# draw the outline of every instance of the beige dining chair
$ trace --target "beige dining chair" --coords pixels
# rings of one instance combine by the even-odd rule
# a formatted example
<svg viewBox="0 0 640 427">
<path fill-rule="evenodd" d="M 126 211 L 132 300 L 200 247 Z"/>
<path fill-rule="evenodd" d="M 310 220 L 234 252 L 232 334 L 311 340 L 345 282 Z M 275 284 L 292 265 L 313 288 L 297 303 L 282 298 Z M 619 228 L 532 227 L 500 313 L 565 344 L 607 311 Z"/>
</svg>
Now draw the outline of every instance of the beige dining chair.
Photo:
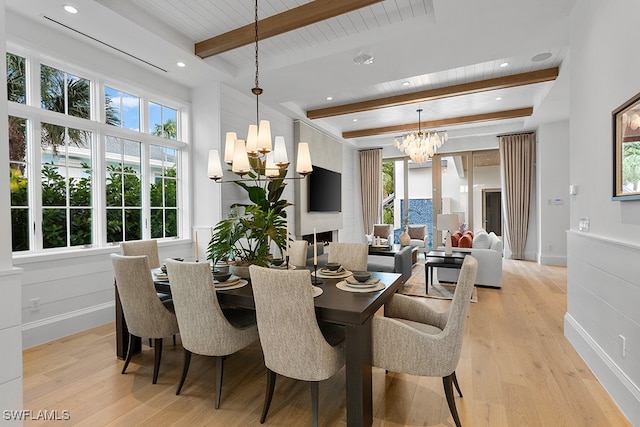
<svg viewBox="0 0 640 427">
<path fill-rule="evenodd" d="M 304 240 L 295 240 L 290 242 L 289 255 L 289 263 L 294 266 L 299 267 L 305 267 L 307 262 L 307 256 L 308 242 Z"/>
<path fill-rule="evenodd" d="M 330 242 L 329 247 L 328 262 L 336 262 L 341 264 L 345 269 L 353 271 L 366 271 L 368 262 L 368 244 L 354 243 Z"/>
<path fill-rule="evenodd" d="M 277 374 L 299 380 L 309 381 L 311 386 L 312 412 L 313 425 L 318 426 L 318 382 L 330 378 L 344 365 L 344 352 L 342 343 L 344 339 L 344 328 L 317 322 L 315 311 L 313 292 L 309 270 L 280 270 L 251 266 L 250 270 L 259 334 L 267 370 L 267 388 L 260 422 L 264 423 L 272 400 Z"/>
<path fill-rule="evenodd" d="M 183 372 L 176 394 L 180 394 L 187 375 L 192 354 L 214 356 L 216 368 L 216 389 L 215 408 L 219 409 L 221 397 L 224 358 L 246 347 L 258 339 L 258 334 L 254 311 L 230 308 L 222 309 L 217 299 L 211 268 L 208 263 L 180 262 L 168 259 L 166 263 L 177 320 L 180 328 L 182 344 L 185 350 Z"/>
<path fill-rule="evenodd" d="M 152 277 L 147 256 L 124 256 L 112 253 L 111 258 L 116 280 L 116 284 L 129 333 L 129 346 L 122 373 L 124 374 L 132 357 L 134 342 L 133 337 L 147 337 L 154 340 L 154 361 L 153 384 L 156 384 L 161 360 L 163 338 L 177 334 L 179 330 L 176 317 L 157 296 Z"/>
<path fill-rule="evenodd" d="M 471 298 L 478 265 L 476 259 L 467 255 L 464 260 L 452 301 L 448 309 L 443 312 L 437 312 L 431 309 L 420 300 L 396 293 L 385 305 L 384 316 L 374 316 L 372 323 L 372 364 L 388 371 L 406 373 L 412 375 L 442 377 L 447 402 L 456 426 L 461 426 L 455 403 L 452 384 L 454 384 L 460 396 L 462 395 L 455 373 L 460 355 L 466 317 Z"/>
</svg>

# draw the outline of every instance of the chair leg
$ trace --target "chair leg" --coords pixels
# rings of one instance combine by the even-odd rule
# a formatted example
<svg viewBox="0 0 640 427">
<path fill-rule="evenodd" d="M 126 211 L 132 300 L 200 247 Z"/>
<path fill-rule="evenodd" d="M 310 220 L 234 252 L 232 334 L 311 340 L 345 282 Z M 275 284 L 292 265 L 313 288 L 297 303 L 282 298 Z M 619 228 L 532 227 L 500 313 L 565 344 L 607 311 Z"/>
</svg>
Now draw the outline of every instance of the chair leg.
<svg viewBox="0 0 640 427">
<path fill-rule="evenodd" d="M 222 387 L 223 375 L 223 369 L 224 357 L 220 356 L 215 356 L 216 374 L 216 391 L 215 404 L 215 408 L 218 409 L 220 405 Z"/>
<path fill-rule="evenodd" d="M 155 349 L 154 354 L 155 354 L 154 361 L 154 366 L 153 379 L 152 383 L 155 384 L 157 383 L 157 380 L 162 353 L 162 346 L 163 339 L 161 338 L 157 338 L 155 339 L 154 340 L 154 345 Z"/>
<path fill-rule="evenodd" d="M 450 411 L 454 420 L 456 427 L 461 427 L 461 425 L 457 411 L 454 398 L 453 391 L 453 374 L 442 378 L 443 380 L 444 389 Z"/>
<path fill-rule="evenodd" d="M 261 425 L 265 422 L 268 411 L 269 410 L 275 386 L 276 378 L 276 372 L 267 369 L 267 381 L 265 398 L 263 406 L 263 409 L 260 421 Z"/>
<path fill-rule="evenodd" d="M 173 345 L 175 348 L 176 344 L 176 336 L 174 333 L 173 338 Z"/>
<path fill-rule="evenodd" d="M 128 365 L 131 360 L 133 354 L 134 340 L 134 336 L 130 333 L 129 332 L 128 348 L 126 358 L 121 374 L 124 374 Z"/>
<path fill-rule="evenodd" d="M 311 389 L 312 411 L 312 419 L 313 427 L 318 427 L 318 408 L 319 388 L 319 384 L 316 380 L 310 383 Z"/>
<path fill-rule="evenodd" d="M 149 343 L 149 347 L 153 347 L 152 340 L 151 338 L 148 339 Z"/>
<path fill-rule="evenodd" d="M 452 377 L 453 383 L 455 387 L 458 392 L 460 397 L 463 397 L 461 390 L 458 383 L 455 371 L 452 373 Z"/>
<path fill-rule="evenodd" d="M 176 395 L 179 395 L 186 379 L 186 378 L 190 364 L 191 357 L 192 353 L 189 351 L 185 349 L 184 358 L 183 373 L 176 392 Z"/>
</svg>

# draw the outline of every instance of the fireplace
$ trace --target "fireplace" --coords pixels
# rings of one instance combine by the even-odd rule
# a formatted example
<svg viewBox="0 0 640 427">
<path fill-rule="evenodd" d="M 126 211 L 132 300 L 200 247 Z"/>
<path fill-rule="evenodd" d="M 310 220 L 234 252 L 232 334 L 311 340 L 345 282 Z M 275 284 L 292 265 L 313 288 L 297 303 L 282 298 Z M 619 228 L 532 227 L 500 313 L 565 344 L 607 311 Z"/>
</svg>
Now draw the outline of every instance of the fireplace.
<svg viewBox="0 0 640 427">
<path fill-rule="evenodd" d="M 316 232 L 316 239 L 318 243 L 321 243 L 326 246 L 331 242 L 333 241 L 334 231 L 325 231 L 323 232 Z M 312 233 L 307 235 L 302 235 L 302 239 L 307 241 L 310 245 L 313 244 L 314 237 Z"/>
</svg>

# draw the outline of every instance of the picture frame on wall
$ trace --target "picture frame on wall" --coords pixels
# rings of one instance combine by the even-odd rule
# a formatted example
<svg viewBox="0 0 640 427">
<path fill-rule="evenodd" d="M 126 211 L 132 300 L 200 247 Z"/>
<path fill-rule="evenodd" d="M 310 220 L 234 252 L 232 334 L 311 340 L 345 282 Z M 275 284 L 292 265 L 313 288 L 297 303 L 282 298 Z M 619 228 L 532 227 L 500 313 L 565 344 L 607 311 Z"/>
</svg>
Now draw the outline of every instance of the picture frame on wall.
<svg viewBox="0 0 640 427">
<path fill-rule="evenodd" d="M 612 112 L 613 146 L 613 200 L 640 200 L 640 92 Z"/>
</svg>

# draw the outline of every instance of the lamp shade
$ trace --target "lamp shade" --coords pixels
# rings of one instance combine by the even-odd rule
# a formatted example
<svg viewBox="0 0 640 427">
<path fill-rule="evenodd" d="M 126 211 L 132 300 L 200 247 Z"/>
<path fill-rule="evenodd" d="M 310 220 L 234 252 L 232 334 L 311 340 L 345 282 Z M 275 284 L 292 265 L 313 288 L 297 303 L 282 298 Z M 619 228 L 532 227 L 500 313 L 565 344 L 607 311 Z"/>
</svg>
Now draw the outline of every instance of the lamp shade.
<svg viewBox="0 0 640 427">
<path fill-rule="evenodd" d="M 246 152 L 250 155 L 256 155 L 258 152 L 258 126 L 254 124 L 250 124 L 248 129 L 248 133 L 246 143 L 246 148 L 245 146 Z"/>
<path fill-rule="evenodd" d="M 308 143 L 304 142 L 300 142 L 298 145 L 298 150 L 296 170 L 299 174 L 303 175 L 307 175 L 313 171 Z"/>
<path fill-rule="evenodd" d="M 220 158 L 218 150 L 209 150 L 208 167 L 208 178 L 216 180 L 222 178 L 223 174 Z"/>
<path fill-rule="evenodd" d="M 280 170 L 276 165 L 273 160 L 273 153 L 269 152 L 266 156 L 265 163 L 265 176 L 269 177 L 270 178 L 278 177 L 280 174 Z"/>
<path fill-rule="evenodd" d="M 226 164 L 231 164 L 233 161 L 233 157 L 235 141 L 237 138 L 236 132 L 226 132 L 225 150 L 224 155 L 224 160 Z"/>
<path fill-rule="evenodd" d="M 456 230 L 459 228 L 459 218 L 457 214 L 437 214 L 437 230 L 447 230 L 449 231 Z"/>
<path fill-rule="evenodd" d="M 250 166 L 244 140 L 239 140 L 239 139 L 235 141 L 234 150 L 234 154 L 232 166 L 232 171 L 237 174 L 242 175 L 248 173 L 250 170 Z"/>
<path fill-rule="evenodd" d="M 280 167 L 283 167 L 289 164 L 285 143 L 285 140 L 283 136 L 275 136 L 275 142 L 273 154 L 273 160 L 276 165 Z"/>
<path fill-rule="evenodd" d="M 260 120 L 258 129 L 257 142 L 257 150 L 263 154 L 271 152 L 272 148 L 270 122 L 267 120 Z"/>
</svg>

